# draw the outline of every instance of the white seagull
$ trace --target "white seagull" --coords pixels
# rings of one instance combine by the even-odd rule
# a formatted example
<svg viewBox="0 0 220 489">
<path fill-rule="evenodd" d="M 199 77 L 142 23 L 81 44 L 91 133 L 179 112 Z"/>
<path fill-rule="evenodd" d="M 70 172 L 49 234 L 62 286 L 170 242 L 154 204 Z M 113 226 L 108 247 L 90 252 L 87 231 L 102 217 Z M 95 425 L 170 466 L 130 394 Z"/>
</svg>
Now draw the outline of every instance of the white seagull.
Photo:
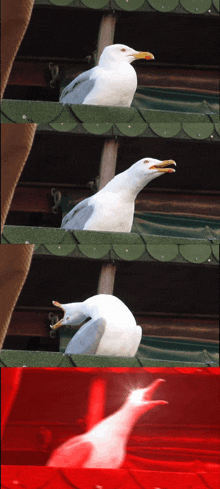
<svg viewBox="0 0 220 489">
<path fill-rule="evenodd" d="M 125 304 L 115 296 L 106 294 L 98 294 L 82 302 L 62 304 L 56 301 L 52 301 L 54 305 L 61 308 L 64 312 L 64 317 L 50 328 L 56 329 L 64 325 L 74 326 L 80 324 L 90 317 L 91 319 L 82 326 L 73 337 L 67 346 L 65 353 L 70 354 L 104 355 L 109 356 L 118 356 L 133 357 L 136 353 L 140 343 L 142 335 L 142 328 L 136 324 L 134 316 Z"/>
<path fill-rule="evenodd" d="M 121 467 L 126 455 L 126 447 L 129 436 L 138 418 L 151 409 L 159 405 L 164 405 L 169 403 L 163 400 L 152 401 L 152 396 L 160 384 L 165 381 L 162 379 L 157 379 L 146 388 L 133 390 L 129 395 L 122 407 L 112 415 L 106 418 L 100 422 L 87 433 L 71 438 L 56 449 L 52 453 L 46 465 L 56 467 L 87 468 L 99 468 L 116 469 Z"/>
<path fill-rule="evenodd" d="M 97 66 L 77 76 L 69 85 L 64 88 L 60 97 L 60 102 L 64 104 L 77 104 L 98 105 L 117 106 L 130 107 L 137 87 L 137 76 L 135 70 L 130 64 L 137 59 L 154 59 L 154 56 L 148 52 L 139 52 L 123 44 L 116 44 L 105 47 L 101 55 Z"/>
<path fill-rule="evenodd" d="M 172 168 L 166 168 L 170 165 L 176 165 L 175 161 L 171 160 L 161 160 L 150 158 L 143 158 L 134 164 L 127 170 L 117 175 L 103 188 L 94 195 L 78 203 L 63 219 L 60 227 L 67 230 L 87 230 L 117 232 L 130 232 L 132 228 L 135 204 L 135 200 L 139 192 L 152 180 L 160 176 L 165 172 L 172 173 L 176 171 Z"/>
</svg>

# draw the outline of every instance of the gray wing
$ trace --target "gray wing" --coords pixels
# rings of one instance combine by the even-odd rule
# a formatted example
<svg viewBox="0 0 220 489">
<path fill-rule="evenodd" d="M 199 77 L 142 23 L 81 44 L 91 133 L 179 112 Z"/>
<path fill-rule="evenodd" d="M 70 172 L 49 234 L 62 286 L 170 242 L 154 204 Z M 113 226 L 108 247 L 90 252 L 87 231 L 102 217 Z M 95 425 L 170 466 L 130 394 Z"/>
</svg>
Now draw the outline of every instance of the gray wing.
<svg viewBox="0 0 220 489">
<path fill-rule="evenodd" d="M 81 74 L 73 80 L 70 84 L 65 87 L 61 94 L 60 99 L 59 101 L 64 104 L 68 103 L 71 104 L 82 104 L 84 100 L 88 94 L 93 88 L 95 84 L 95 79 L 91 80 L 90 78 L 94 68 L 91 69 Z"/>
<path fill-rule="evenodd" d="M 50 456 L 46 464 L 46 466 L 79 468 L 84 466 L 83 465 L 88 459 L 90 457 L 93 450 L 93 445 L 91 442 L 84 440 L 84 435 L 79 435 L 68 440 L 64 443 L 55 449 Z"/>
<path fill-rule="evenodd" d="M 63 219 L 61 224 L 61 228 L 69 230 L 83 230 L 86 223 L 92 214 L 93 212 L 94 206 L 89 204 L 90 198 L 90 197 L 86 199 L 85 199 L 74 207 Z"/>
<path fill-rule="evenodd" d="M 65 349 L 65 354 L 81 354 L 94 355 L 98 348 L 100 342 L 105 330 L 106 323 L 105 319 L 101 317 L 95 320 L 92 319 L 79 329 L 67 346 L 66 351 Z"/>
</svg>

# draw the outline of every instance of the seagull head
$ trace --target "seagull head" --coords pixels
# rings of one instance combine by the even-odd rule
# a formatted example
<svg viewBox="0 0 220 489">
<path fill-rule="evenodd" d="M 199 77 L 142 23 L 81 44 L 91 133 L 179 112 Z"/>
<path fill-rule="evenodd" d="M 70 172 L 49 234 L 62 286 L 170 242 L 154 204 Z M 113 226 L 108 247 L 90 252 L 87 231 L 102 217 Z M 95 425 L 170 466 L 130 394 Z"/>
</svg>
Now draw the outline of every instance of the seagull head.
<svg viewBox="0 0 220 489">
<path fill-rule="evenodd" d="M 88 315 L 83 312 L 83 303 L 78 303 L 60 304 L 60 303 L 56 301 L 52 301 L 53 305 L 62 309 L 64 313 L 64 317 L 55 324 L 50 326 L 53 330 L 65 325 L 66 326 L 73 326 L 81 324 L 81 323 L 87 319 Z"/>
<path fill-rule="evenodd" d="M 176 166 L 176 162 L 173 160 L 160 160 L 152 158 L 143 158 L 130 167 L 131 172 L 137 180 L 145 182 L 145 184 L 154 179 L 158 177 L 164 173 L 174 173 L 176 169 L 169 167 L 173 165 Z"/>
<path fill-rule="evenodd" d="M 134 407 L 143 409 L 144 411 L 155 407 L 158 405 L 164 404 L 168 404 L 168 402 L 163 400 L 152 400 L 152 397 L 155 392 L 159 386 L 160 385 L 166 381 L 163 379 L 157 379 L 152 383 L 148 386 L 149 387 L 136 389 L 131 391 L 126 401 L 126 403 L 128 403 Z"/>
<path fill-rule="evenodd" d="M 121 63 L 125 61 L 129 63 L 131 63 L 137 59 L 145 59 L 149 60 L 154 58 L 153 54 L 152 54 L 148 52 L 136 51 L 133 49 L 125 45 L 121 44 L 114 44 L 104 48 L 99 61 L 99 65 L 103 66 L 109 62 L 116 62 Z"/>
</svg>

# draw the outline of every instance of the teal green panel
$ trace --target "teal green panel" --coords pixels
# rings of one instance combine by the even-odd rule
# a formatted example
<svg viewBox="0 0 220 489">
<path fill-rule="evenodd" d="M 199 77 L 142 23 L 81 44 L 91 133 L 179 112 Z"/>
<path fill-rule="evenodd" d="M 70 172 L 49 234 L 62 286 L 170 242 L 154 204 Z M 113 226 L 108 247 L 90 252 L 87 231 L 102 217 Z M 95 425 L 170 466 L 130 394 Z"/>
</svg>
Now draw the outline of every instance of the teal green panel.
<svg viewBox="0 0 220 489">
<path fill-rule="evenodd" d="M 82 124 L 83 126 L 89 133 L 99 135 L 107 133 L 111 128 L 114 125 L 111 123 L 106 122 L 108 123 L 84 123 Z"/>
<path fill-rule="evenodd" d="M 141 234 L 144 240 L 148 237 L 165 237 L 169 239 L 172 238 L 190 238 L 190 240 L 201 240 L 220 239 L 220 224 L 219 220 L 215 219 L 197 218 L 193 217 L 177 216 L 171 214 L 167 215 L 159 214 L 155 214 L 148 212 L 135 211 L 132 231 Z"/>
<path fill-rule="evenodd" d="M 175 244 L 147 244 L 147 250 L 152 257 L 160 261 L 164 262 L 172 260 L 177 256 L 178 252 L 178 246 Z"/>
<path fill-rule="evenodd" d="M 76 247 L 76 244 L 66 244 L 52 245 L 48 245 L 48 244 L 44 246 L 51 254 L 58 256 L 66 256 L 72 252 Z"/>
<path fill-rule="evenodd" d="M 27 244 L 44 244 L 48 243 L 48 244 L 52 243 L 57 244 L 61 242 L 63 238 L 65 238 L 66 231 L 64 230 L 53 228 L 38 228 L 22 226 L 5 226 L 3 233 L 4 237 L 9 243 L 14 244 L 21 244 L 27 242 Z M 75 240 L 72 236 L 72 246 L 74 247 Z"/>
<path fill-rule="evenodd" d="M 128 11 L 132 10 L 136 10 L 139 8 L 144 5 L 145 0 L 115 0 L 115 3 L 124 10 L 128 10 Z"/>
<path fill-rule="evenodd" d="M 135 260 L 141 257 L 141 256 L 145 251 L 145 247 L 144 243 L 140 244 L 130 245 L 114 244 L 113 248 L 117 255 L 122 259 L 130 261 Z"/>
<path fill-rule="evenodd" d="M 78 367 L 133 367 L 140 367 L 140 365 L 137 359 L 128 357 L 115 357 L 101 356 L 75 355 L 71 355 L 71 357 L 73 361 L 76 365 Z"/>
<path fill-rule="evenodd" d="M 137 136 L 143 133 L 148 126 L 148 124 L 143 122 L 141 123 L 134 123 L 126 124 L 122 123 L 120 124 L 116 124 L 116 125 L 121 132 L 125 135 L 130 136 Z"/>
<path fill-rule="evenodd" d="M 213 254 L 218 261 L 219 261 L 219 245 L 215 244 L 212 244 L 212 248 Z"/>
<path fill-rule="evenodd" d="M 139 356 L 138 358 L 140 363 L 141 363 L 142 367 L 149 367 L 147 368 L 154 367 L 167 367 L 171 368 L 182 367 L 200 367 L 200 368 L 209 366 L 205 363 L 199 362 L 182 362 L 178 361 L 160 360 L 150 360 L 146 358 L 143 358 Z"/>
<path fill-rule="evenodd" d="M 214 129 L 214 124 L 212 123 L 198 123 L 194 124 L 188 123 L 183 123 L 183 128 L 186 133 L 187 134 L 191 137 L 195 139 L 205 139 L 209 137 L 212 133 Z"/>
<path fill-rule="evenodd" d="M 218 0 L 212 0 L 215 7 L 219 12 L 220 9 L 220 1 Z"/>
<path fill-rule="evenodd" d="M 219 98 L 215 95 L 191 92 L 185 92 L 179 89 L 170 89 L 162 88 L 146 87 L 139 85 L 137 88 L 134 98 L 132 102 L 132 107 L 138 108 L 147 122 L 184 122 L 188 123 L 201 122 L 209 122 L 209 116 L 219 117 Z"/>
<path fill-rule="evenodd" d="M 148 0 L 148 3 L 155 9 L 162 12 L 166 12 L 170 11 L 174 9 L 178 6 L 179 0 Z"/>
<path fill-rule="evenodd" d="M 215 122 L 214 126 L 217 133 L 220 134 L 220 122 L 216 123 Z"/>
<path fill-rule="evenodd" d="M 188 244 L 184 244 L 186 245 L 180 245 L 180 251 L 183 257 L 188 261 L 192 263 L 202 263 L 209 259 L 209 258 L 211 254 L 211 246 L 208 244 L 197 244 L 199 245 L 192 244 L 194 245 Z"/>
<path fill-rule="evenodd" d="M 60 132 L 69 132 L 76 127 L 78 123 L 76 122 L 74 123 L 50 123 L 49 125 L 54 129 Z"/>
<path fill-rule="evenodd" d="M 135 114 L 136 110 L 135 108 L 128 108 L 105 106 L 76 104 L 72 104 L 71 108 L 76 116 L 78 117 L 81 122 L 94 123 L 107 123 L 123 122 L 125 123 L 130 121 Z"/>
<path fill-rule="evenodd" d="M 101 258 L 106 255 L 107 255 L 111 248 L 111 245 L 93 245 L 79 244 L 78 247 L 81 252 L 86 256 L 89 258 L 97 259 Z"/>
<path fill-rule="evenodd" d="M 72 3 L 72 0 L 49 0 L 51 4 L 53 4 L 59 6 L 66 6 Z"/>
<path fill-rule="evenodd" d="M 10 100 L 3 100 L 2 105 L 2 110 L 8 118 L 9 117 L 13 122 L 26 123 L 30 122 L 41 123 L 48 123 L 53 121 L 61 112 L 63 108 L 61 104 L 54 102 L 28 101 Z"/>
<path fill-rule="evenodd" d="M 158 135 L 166 138 L 170 138 L 176 135 L 180 132 L 181 128 L 181 124 L 179 123 L 155 123 L 150 123 L 150 128 Z"/>
<path fill-rule="evenodd" d="M 191 13 L 200 14 L 204 13 L 210 8 L 212 3 L 211 0 L 180 0 L 181 5 L 189 12 Z"/>
<path fill-rule="evenodd" d="M 84 5 L 91 8 L 96 9 L 102 8 L 103 7 L 107 5 L 108 4 L 108 0 L 81 0 Z"/>
</svg>

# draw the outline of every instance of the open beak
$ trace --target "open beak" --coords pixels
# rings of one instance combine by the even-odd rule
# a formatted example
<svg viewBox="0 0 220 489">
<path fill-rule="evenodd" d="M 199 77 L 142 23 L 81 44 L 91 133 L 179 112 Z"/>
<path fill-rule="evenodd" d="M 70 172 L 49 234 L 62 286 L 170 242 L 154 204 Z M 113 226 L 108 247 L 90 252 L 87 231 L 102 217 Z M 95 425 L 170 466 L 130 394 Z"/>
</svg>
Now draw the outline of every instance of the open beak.
<svg viewBox="0 0 220 489">
<path fill-rule="evenodd" d="M 151 59 L 155 59 L 153 54 L 149 52 L 137 52 L 139 53 L 132 55 L 137 59 L 145 59 L 149 60 Z"/>
<path fill-rule="evenodd" d="M 173 160 L 164 160 L 164 161 L 156 165 L 154 165 L 149 169 L 155 169 L 160 172 L 167 172 L 171 173 L 175 172 L 175 169 L 171 168 L 166 168 L 170 165 L 175 165 L 176 167 L 176 162 Z"/>
<path fill-rule="evenodd" d="M 50 324 L 50 328 L 54 330 L 62 326 L 63 325 L 62 323 L 63 319 L 61 319 L 61 320 L 56 323 L 57 324 L 51 325 Z M 59 302 L 55 301 L 52 301 L 52 302 L 55 306 L 59 307 L 64 311 L 63 307 L 62 306 Z"/>
</svg>

